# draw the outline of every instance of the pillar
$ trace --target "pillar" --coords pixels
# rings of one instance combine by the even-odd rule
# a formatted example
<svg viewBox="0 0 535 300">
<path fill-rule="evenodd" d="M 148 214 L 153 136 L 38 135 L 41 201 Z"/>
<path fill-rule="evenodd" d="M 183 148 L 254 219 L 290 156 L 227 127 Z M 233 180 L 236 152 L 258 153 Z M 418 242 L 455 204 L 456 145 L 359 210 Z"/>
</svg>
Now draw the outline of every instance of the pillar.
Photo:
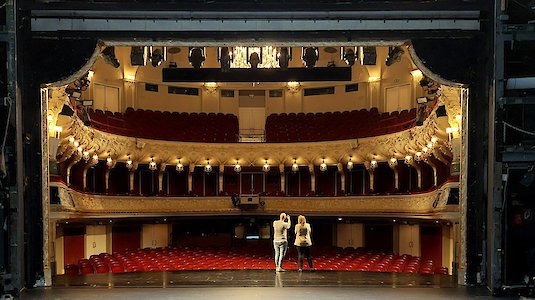
<svg viewBox="0 0 535 300">
<path fill-rule="evenodd" d="M 314 193 L 315 191 L 315 185 L 316 181 L 315 174 L 315 168 L 314 164 L 309 164 L 310 180 L 311 188 L 311 192 Z"/>
<path fill-rule="evenodd" d="M 280 164 L 279 167 L 280 176 L 281 188 L 280 187 L 281 192 L 285 192 L 285 183 L 284 168 L 284 164 Z"/>
</svg>

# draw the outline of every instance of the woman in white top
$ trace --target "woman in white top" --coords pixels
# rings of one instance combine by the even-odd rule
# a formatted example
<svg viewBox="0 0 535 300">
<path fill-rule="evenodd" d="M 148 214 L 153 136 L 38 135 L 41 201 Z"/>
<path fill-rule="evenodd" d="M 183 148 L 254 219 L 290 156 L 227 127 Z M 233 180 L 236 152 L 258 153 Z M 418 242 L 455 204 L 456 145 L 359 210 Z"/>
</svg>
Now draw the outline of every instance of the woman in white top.
<svg viewBox="0 0 535 300">
<path fill-rule="evenodd" d="M 310 224 L 306 223 L 306 219 L 303 215 L 299 215 L 298 219 L 298 223 L 295 227 L 295 240 L 294 245 L 296 246 L 298 254 L 299 271 L 302 271 L 303 267 L 303 256 L 306 255 L 308 264 L 310 270 L 313 270 L 312 258 L 310 253 L 310 249 L 312 245 L 311 236 L 311 229 Z"/>
</svg>

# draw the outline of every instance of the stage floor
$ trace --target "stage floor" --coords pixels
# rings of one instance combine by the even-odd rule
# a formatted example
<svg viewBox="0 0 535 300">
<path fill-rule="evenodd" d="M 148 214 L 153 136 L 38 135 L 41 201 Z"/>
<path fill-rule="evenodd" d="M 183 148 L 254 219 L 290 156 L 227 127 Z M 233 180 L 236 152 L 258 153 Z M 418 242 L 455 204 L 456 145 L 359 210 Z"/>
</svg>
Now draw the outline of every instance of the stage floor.
<svg viewBox="0 0 535 300">
<path fill-rule="evenodd" d="M 294 299 L 394 299 L 398 300 L 429 299 L 435 300 L 444 299 L 492 299 L 490 292 L 483 288 L 468 288 L 456 286 L 453 276 L 439 275 L 338 271 L 330 271 L 302 272 L 292 271 L 277 273 L 271 270 L 229 270 L 215 271 L 177 271 L 110 274 L 97 274 L 71 277 L 65 276 L 57 276 L 53 288 L 36 288 L 23 291 L 20 299 L 49 299 L 60 300 L 83 299 L 197 299 L 278 299 L 283 298 Z"/>
<path fill-rule="evenodd" d="M 449 288 L 456 286 L 454 277 L 445 275 L 429 275 L 401 273 L 358 272 L 354 271 L 316 271 L 312 272 L 305 269 L 303 272 L 291 271 L 277 273 L 273 270 L 223 270 L 201 271 L 168 271 L 146 272 L 97 274 L 74 276 L 57 276 L 54 282 L 55 287 L 81 286 L 102 287 L 177 287 L 200 286 L 253 287 L 289 287 L 312 286 L 320 287 L 347 286 L 357 287 L 361 286 L 414 287 L 426 287 Z"/>
</svg>

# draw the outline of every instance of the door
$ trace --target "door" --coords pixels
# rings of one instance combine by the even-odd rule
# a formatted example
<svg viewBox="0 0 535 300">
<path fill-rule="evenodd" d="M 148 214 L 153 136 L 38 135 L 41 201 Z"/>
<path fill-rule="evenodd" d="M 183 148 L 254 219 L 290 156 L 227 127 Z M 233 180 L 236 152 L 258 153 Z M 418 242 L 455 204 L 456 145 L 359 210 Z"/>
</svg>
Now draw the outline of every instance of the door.
<svg viewBox="0 0 535 300">
<path fill-rule="evenodd" d="M 64 246 L 63 244 L 64 252 L 64 267 L 68 264 L 77 264 L 79 259 L 84 257 L 84 233 L 85 231 L 83 227 L 79 227 L 75 228 L 63 228 Z"/>
<path fill-rule="evenodd" d="M 148 248 L 167 247 L 169 244 L 169 228 L 167 224 L 143 224 L 142 231 L 142 248 Z"/>
<path fill-rule="evenodd" d="M 413 99 L 411 99 L 411 88 L 410 83 L 406 85 L 402 85 L 393 87 L 386 88 L 385 95 L 385 112 L 402 111 L 400 110 L 408 109 L 412 108 L 412 103 Z"/>
<path fill-rule="evenodd" d="M 337 246 L 345 248 L 348 247 L 358 248 L 363 246 L 363 224 L 354 223 L 352 224 L 338 224 L 337 233 Z"/>
<path fill-rule="evenodd" d="M 438 226 L 421 226 L 420 232 L 421 234 L 421 256 L 424 261 L 429 260 L 433 260 L 434 267 L 442 267 L 442 228 Z"/>
<path fill-rule="evenodd" d="M 239 127 L 241 135 L 263 135 L 265 127 L 265 107 L 239 107 Z"/>
<path fill-rule="evenodd" d="M 96 255 L 107 252 L 107 246 L 106 225 L 86 225 L 85 244 L 85 257 L 89 259 L 91 255 Z"/>
<path fill-rule="evenodd" d="M 141 245 L 141 226 L 114 226 L 112 229 L 112 252 L 122 252 L 128 249 L 139 249 Z"/>
<path fill-rule="evenodd" d="M 399 226 L 399 254 L 408 254 L 414 256 L 420 256 L 420 225 L 407 225 L 403 224 Z"/>
<path fill-rule="evenodd" d="M 93 109 L 100 109 L 106 111 L 119 112 L 119 88 L 115 87 L 98 84 L 94 83 L 94 96 Z"/>
</svg>

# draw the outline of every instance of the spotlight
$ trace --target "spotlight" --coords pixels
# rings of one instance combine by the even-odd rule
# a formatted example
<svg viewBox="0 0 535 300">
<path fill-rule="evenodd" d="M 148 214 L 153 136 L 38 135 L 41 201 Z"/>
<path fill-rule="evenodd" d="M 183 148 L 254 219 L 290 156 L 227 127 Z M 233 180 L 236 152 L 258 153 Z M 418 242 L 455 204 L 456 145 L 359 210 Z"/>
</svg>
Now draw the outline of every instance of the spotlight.
<svg viewBox="0 0 535 300">
<path fill-rule="evenodd" d="M 317 47 L 303 47 L 302 58 L 303 62 L 304 62 L 306 67 L 309 68 L 313 68 L 318 60 L 319 58 L 319 52 Z"/>
<path fill-rule="evenodd" d="M 133 66 L 145 66 L 146 64 L 147 53 L 146 52 L 146 47 L 142 46 L 133 46 L 131 49 L 130 59 L 132 67 Z"/>
<path fill-rule="evenodd" d="M 251 66 L 252 69 L 257 69 L 259 64 L 262 64 L 262 60 L 263 52 L 262 47 L 260 47 L 260 53 L 256 52 L 257 51 L 250 53 L 252 54 L 248 55 L 248 61 Z M 249 52 L 249 48 L 247 48 L 247 53 Z"/>
<path fill-rule="evenodd" d="M 233 54 L 232 48 L 226 47 L 220 47 L 219 50 L 218 61 L 220 62 L 221 70 L 222 72 L 226 72 L 230 71 L 230 67 L 232 60 L 233 62 L 233 58 L 232 54 Z"/>
<path fill-rule="evenodd" d="M 396 62 L 402 61 L 401 60 L 401 59 L 404 53 L 404 50 L 399 46 L 395 46 L 397 47 L 389 47 L 389 51 L 388 56 L 386 59 L 386 66 L 390 66 Z"/>
<path fill-rule="evenodd" d="M 284 47 L 281 47 L 277 56 L 277 60 L 279 61 L 279 65 L 281 69 L 288 69 L 290 60 L 292 59 L 292 48 Z"/>
<path fill-rule="evenodd" d="M 356 47 L 341 47 L 341 51 L 340 52 L 341 56 L 341 60 L 345 61 L 349 66 L 353 66 L 355 63 L 357 59 L 357 56 Z"/>
<path fill-rule="evenodd" d="M 106 47 L 101 53 L 103 57 L 105 62 L 111 65 L 115 68 L 119 68 L 120 64 L 120 63 L 116 57 L 115 54 L 115 50 L 113 46 L 109 46 L 111 47 Z"/>
<path fill-rule="evenodd" d="M 206 58 L 205 57 L 205 52 L 204 48 L 196 47 L 191 47 L 189 52 L 188 59 L 191 64 L 193 68 L 198 69 L 202 67 L 202 65 Z"/>
<path fill-rule="evenodd" d="M 365 46 L 367 47 L 361 47 L 360 50 L 360 56 L 361 56 L 360 60 L 362 65 L 376 65 L 376 60 L 377 56 L 375 47 Z"/>
<path fill-rule="evenodd" d="M 151 46 L 149 56 L 153 67 L 158 67 L 161 63 L 167 59 L 167 54 L 166 47 L 158 48 Z"/>
</svg>

